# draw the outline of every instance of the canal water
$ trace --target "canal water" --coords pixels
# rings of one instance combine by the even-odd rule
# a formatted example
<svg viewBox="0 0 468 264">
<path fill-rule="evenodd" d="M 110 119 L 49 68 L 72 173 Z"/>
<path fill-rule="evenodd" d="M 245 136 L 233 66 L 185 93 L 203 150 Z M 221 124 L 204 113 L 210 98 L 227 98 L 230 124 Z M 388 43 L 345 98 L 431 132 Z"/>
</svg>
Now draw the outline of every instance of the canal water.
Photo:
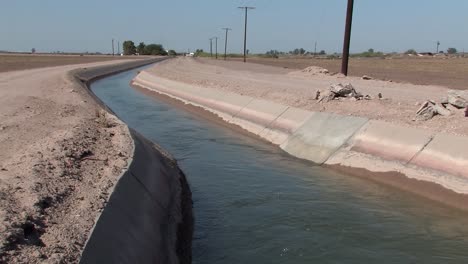
<svg viewBox="0 0 468 264">
<path fill-rule="evenodd" d="M 195 231 L 193 243 L 193 263 L 406 263 L 468 263 L 468 219 L 466 214 L 388 187 L 362 179 L 340 174 L 288 156 L 274 146 L 236 132 L 143 94 L 128 85 L 137 72 L 134 70 L 100 80 L 92 85 L 92 90 L 127 124 L 172 153 L 187 176 L 193 193 L 195 220 Z"/>
</svg>

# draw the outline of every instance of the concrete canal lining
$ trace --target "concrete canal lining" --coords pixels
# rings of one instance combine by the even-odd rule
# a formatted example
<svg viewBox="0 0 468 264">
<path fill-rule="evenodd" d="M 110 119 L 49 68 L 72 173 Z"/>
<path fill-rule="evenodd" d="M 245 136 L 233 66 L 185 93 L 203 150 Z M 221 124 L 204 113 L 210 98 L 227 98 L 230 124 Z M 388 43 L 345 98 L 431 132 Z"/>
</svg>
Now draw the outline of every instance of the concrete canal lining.
<svg viewBox="0 0 468 264">
<path fill-rule="evenodd" d="M 365 118 L 341 116 L 331 113 L 313 113 L 307 122 L 293 133 L 291 135 L 286 142 L 281 145 L 282 149 L 294 156 L 320 164 L 324 163 L 339 149 L 364 125 L 369 121 Z"/>
<path fill-rule="evenodd" d="M 451 202 L 455 200 L 468 201 L 468 138 L 441 134 L 431 134 L 424 130 L 404 127 L 384 122 L 358 117 L 344 116 L 331 113 L 321 113 L 311 112 L 228 92 L 176 82 L 143 71 L 133 79 L 133 84 L 157 93 L 168 96 L 185 104 L 200 107 L 218 116 L 227 123 L 236 125 L 251 133 L 279 146 L 291 155 L 320 164 L 361 169 L 374 173 L 373 178 L 385 174 L 385 182 L 389 183 L 393 180 L 401 184 L 401 177 L 386 177 L 391 173 L 398 174 L 420 183 L 411 185 L 414 190 L 404 188 L 407 190 L 447 204 L 468 210 L 468 203 Z M 445 191 L 436 192 L 420 190 L 416 188 L 425 189 L 426 183 L 434 184 Z M 288 113 L 292 109 L 298 115 Z M 455 199 L 447 199 L 447 195 Z"/>
<path fill-rule="evenodd" d="M 164 150 L 133 130 L 128 129 L 134 142 L 134 153 L 128 169 L 123 173 L 115 186 L 107 204 L 99 217 L 84 249 L 80 263 L 191 263 L 191 243 L 193 231 L 193 221 L 191 193 L 184 174 L 179 168 L 175 160 Z M 111 110 L 106 106 L 90 91 L 89 86 L 91 82 L 110 75 L 164 60 L 160 59 L 144 60 L 115 65 L 78 70 L 71 73 L 103 108 L 113 114 Z"/>
</svg>

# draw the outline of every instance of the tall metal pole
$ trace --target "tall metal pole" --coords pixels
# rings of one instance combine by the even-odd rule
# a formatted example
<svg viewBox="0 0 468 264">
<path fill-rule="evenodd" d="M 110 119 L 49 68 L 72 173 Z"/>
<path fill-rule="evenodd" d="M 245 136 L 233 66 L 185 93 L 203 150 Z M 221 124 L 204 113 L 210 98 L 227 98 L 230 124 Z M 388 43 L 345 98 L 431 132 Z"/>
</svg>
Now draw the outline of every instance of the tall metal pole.
<svg viewBox="0 0 468 264">
<path fill-rule="evenodd" d="M 114 51 L 114 39 L 112 39 L 112 55 L 113 57 L 115 52 Z"/>
<path fill-rule="evenodd" d="M 118 54 L 119 57 L 121 53 L 120 52 L 120 43 L 118 40 L 117 44 Z"/>
<path fill-rule="evenodd" d="M 246 49 L 247 33 L 247 29 L 248 13 L 248 9 L 249 8 L 245 7 L 245 23 L 244 40 L 244 56 L 243 60 L 245 64 L 246 60 L 246 54 L 247 56 Z"/>
<path fill-rule="evenodd" d="M 212 59 L 213 54 L 212 49 L 212 42 L 213 38 L 208 39 L 210 40 L 210 56 Z"/>
<path fill-rule="evenodd" d="M 247 6 L 243 7 L 238 7 L 241 9 L 245 9 L 245 23 L 244 40 L 244 63 L 246 62 L 247 48 L 247 28 L 248 14 L 248 10 L 251 9 L 255 9 L 255 7 L 250 7 Z"/>
<path fill-rule="evenodd" d="M 317 54 L 317 42 L 315 42 L 314 53 L 314 58 Z"/>
<path fill-rule="evenodd" d="M 216 54 L 215 58 L 218 59 L 218 37 L 215 37 L 215 42 L 216 40 L 215 44 L 216 42 L 215 49 L 216 53 L 214 54 Z"/>
<path fill-rule="evenodd" d="M 341 73 L 346 76 L 348 75 L 349 54 L 350 46 L 351 34 L 352 22 L 353 12 L 354 0 L 348 0 L 347 13 L 346 20 L 345 33 L 343 49 L 342 60 L 342 66 Z"/>
<path fill-rule="evenodd" d="M 225 47 L 224 56 L 224 60 L 228 59 L 227 58 L 227 51 L 228 35 L 228 31 L 233 29 L 227 28 L 223 28 L 224 31 L 225 29 Z"/>
</svg>

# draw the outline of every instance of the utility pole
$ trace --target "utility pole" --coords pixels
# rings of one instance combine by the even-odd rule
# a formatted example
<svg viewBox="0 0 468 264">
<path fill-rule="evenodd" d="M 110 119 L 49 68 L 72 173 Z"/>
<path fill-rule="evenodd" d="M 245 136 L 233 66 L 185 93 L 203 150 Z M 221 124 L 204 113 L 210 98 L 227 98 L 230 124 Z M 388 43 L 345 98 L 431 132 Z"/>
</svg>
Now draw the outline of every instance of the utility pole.
<svg viewBox="0 0 468 264">
<path fill-rule="evenodd" d="M 212 59 L 213 55 L 212 46 L 212 42 L 213 38 L 208 39 L 210 40 L 210 56 Z"/>
<path fill-rule="evenodd" d="M 317 42 L 315 42 L 314 53 L 314 57 L 316 57 L 317 53 Z"/>
<path fill-rule="evenodd" d="M 225 29 L 225 45 L 224 60 L 228 59 L 227 58 L 227 51 L 228 35 L 228 31 L 233 29 L 227 28 L 223 28 L 224 31 Z"/>
<path fill-rule="evenodd" d="M 248 14 L 248 10 L 251 9 L 255 9 L 255 7 L 251 7 L 246 6 L 242 7 L 237 7 L 240 9 L 245 9 L 245 23 L 244 40 L 244 63 L 246 62 L 247 48 L 247 28 Z"/>
<path fill-rule="evenodd" d="M 112 55 L 113 57 L 115 52 L 114 51 L 114 39 L 112 39 Z"/>
<path fill-rule="evenodd" d="M 214 37 L 215 41 L 215 58 L 218 59 L 218 37 Z"/>
<path fill-rule="evenodd" d="M 350 45 L 351 36 L 352 20 L 353 14 L 354 0 L 348 0 L 347 11 L 344 41 L 342 59 L 342 66 L 341 73 L 347 76 L 348 74 L 349 55 Z"/>
<path fill-rule="evenodd" d="M 440 41 L 437 41 L 437 48 L 436 52 L 438 55 L 439 51 Z"/>
<path fill-rule="evenodd" d="M 118 51 L 118 55 L 119 57 L 121 53 L 120 52 L 120 42 L 119 41 L 117 42 L 118 46 L 117 47 Z"/>
</svg>

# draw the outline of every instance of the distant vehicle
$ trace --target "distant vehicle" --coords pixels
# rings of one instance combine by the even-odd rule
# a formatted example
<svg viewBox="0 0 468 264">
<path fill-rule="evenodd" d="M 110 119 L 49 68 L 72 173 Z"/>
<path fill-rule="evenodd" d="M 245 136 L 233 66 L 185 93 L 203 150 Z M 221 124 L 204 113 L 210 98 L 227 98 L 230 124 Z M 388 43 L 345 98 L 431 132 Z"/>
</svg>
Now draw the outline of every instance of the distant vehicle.
<svg viewBox="0 0 468 264">
<path fill-rule="evenodd" d="M 184 56 L 189 57 L 193 57 L 195 55 L 192 51 L 191 53 L 188 53 Z"/>
</svg>

